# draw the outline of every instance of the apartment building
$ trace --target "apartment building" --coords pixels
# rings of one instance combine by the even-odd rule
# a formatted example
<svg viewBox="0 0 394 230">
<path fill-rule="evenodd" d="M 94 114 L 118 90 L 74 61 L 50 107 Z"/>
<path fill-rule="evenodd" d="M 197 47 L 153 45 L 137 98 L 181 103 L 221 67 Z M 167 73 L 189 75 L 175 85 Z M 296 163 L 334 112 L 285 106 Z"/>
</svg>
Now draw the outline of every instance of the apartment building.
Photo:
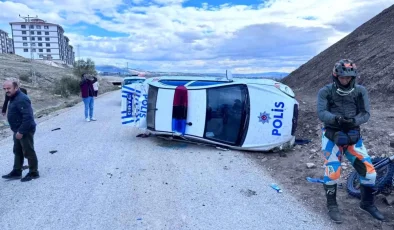
<svg viewBox="0 0 394 230">
<path fill-rule="evenodd" d="M 8 33 L 2 30 L 0 30 L 0 53 L 9 53 L 8 51 L 9 47 L 8 42 L 9 42 Z"/>
<path fill-rule="evenodd" d="M 12 38 L 8 38 L 7 48 L 7 52 L 11 54 L 14 54 L 13 39 Z"/>
<path fill-rule="evenodd" d="M 26 22 L 10 22 L 11 27 L 15 54 L 28 58 L 37 59 L 52 60 L 64 64 L 73 64 L 75 60 L 74 55 L 69 55 L 68 53 L 70 49 L 68 42 L 66 45 L 66 40 L 64 34 L 64 29 L 59 25 L 47 22 L 38 18 L 35 18 L 24 21 Z"/>
</svg>

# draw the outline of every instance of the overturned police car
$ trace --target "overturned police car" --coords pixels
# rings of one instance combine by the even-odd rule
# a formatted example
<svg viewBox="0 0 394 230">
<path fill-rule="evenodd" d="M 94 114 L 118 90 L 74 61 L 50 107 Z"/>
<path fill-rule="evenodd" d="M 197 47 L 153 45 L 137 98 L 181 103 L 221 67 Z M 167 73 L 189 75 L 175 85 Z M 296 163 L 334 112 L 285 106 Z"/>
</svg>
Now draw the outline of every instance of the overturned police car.
<svg viewBox="0 0 394 230">
<path fill-rule="evenodd" d="M 293 92 L 288 86 L 270 79 L 230 79 L 226 77 L 197 77 L 168 76 L 148 79 L 143 83 L 122 86 L 122 104 L 121 108 L 122 124 L 135 127 L 160 137 L 168 137 L 174 140 L 180 140 L 205 144 L 220 147 L 252 151 L 266 151 L 274 149 L 285 149 L 294 146 L 298 115 L 298 103 Z"/>
</svg>

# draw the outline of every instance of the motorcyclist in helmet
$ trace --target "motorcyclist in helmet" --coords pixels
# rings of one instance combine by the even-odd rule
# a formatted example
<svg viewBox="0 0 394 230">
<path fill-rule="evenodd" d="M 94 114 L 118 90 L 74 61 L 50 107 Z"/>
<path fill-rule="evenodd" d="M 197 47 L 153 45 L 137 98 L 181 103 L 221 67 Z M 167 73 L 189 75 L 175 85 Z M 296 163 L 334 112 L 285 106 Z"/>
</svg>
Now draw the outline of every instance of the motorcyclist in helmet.
<svg viewBox="0 0 394 230">
<path fill-rule="evenodd" d="M 355 83 L 358 76 L 356 65 L 350 59 L 343 59 L 335 63 L 332 74 L 333 83 L 327 85 L 320 89 L 318 93 L 317 106 L 318 117 L 324 124 L 322 139 L 322 149 L 325 161 L 324 186 L 326 193 L 328 213 L 331 219 L 337 223 L 342 223 L 342 219 L 338 207 L 336 199 L 337 189 L 337 181 L 340 177 L 342 156 L 345 155 L 360 176 L 361 192 L 361 199 L 360 208 L 379 220 L 384 220 L 384 217 L 374 204 L 374 188 L 376 177 L 376 172 L 362 140 L 360 132 L 360 126 L 368 121 L 370 117 L 370 106 L 367 90 L 362 86 Z"/>
</svg>

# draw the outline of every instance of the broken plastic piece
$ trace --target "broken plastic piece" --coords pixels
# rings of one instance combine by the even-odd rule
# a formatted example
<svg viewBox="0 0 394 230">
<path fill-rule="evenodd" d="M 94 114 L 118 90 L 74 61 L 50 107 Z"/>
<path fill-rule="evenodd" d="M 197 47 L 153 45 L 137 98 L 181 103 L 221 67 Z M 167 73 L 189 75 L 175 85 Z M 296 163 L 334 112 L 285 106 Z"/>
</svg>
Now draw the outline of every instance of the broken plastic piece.
<svg viewBox="0 0 394 230">
<path fill-rule="evenodd" d="M 273 183 L 272 182 L 271 187 L 277 191 L 278 193 L 282 193 L 282 191 L 277 184 Z"/>
</svg>

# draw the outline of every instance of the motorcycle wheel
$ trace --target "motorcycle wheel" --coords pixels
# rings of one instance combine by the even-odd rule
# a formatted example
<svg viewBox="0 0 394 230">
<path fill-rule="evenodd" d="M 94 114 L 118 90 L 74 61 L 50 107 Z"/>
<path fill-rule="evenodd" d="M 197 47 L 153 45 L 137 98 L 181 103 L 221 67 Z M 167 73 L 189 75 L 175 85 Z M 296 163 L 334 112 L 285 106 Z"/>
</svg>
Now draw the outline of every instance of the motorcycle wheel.
<svg viewBox="0 0 394 230">
<path fill-rule="evenodd" d="M 387 195 L 391 193 L 393 186 L 394 164 L 390 163 L 390 164 L 384 166 L 378 170 L 377 171 L 377 176 L 375 185 L 375 189 L 378 190 L 376 194 L 381 193 Z M 358 173 L 354 170 L 349 176 L 347 180 L 347 189 L 348 193 L 352 196 L 360 199 L 361 197 L 360 186 L 360 181 Z M 373 165 L 374 164 L 385 158 L 376 158 L 372 160 Z"/>
</svg>

